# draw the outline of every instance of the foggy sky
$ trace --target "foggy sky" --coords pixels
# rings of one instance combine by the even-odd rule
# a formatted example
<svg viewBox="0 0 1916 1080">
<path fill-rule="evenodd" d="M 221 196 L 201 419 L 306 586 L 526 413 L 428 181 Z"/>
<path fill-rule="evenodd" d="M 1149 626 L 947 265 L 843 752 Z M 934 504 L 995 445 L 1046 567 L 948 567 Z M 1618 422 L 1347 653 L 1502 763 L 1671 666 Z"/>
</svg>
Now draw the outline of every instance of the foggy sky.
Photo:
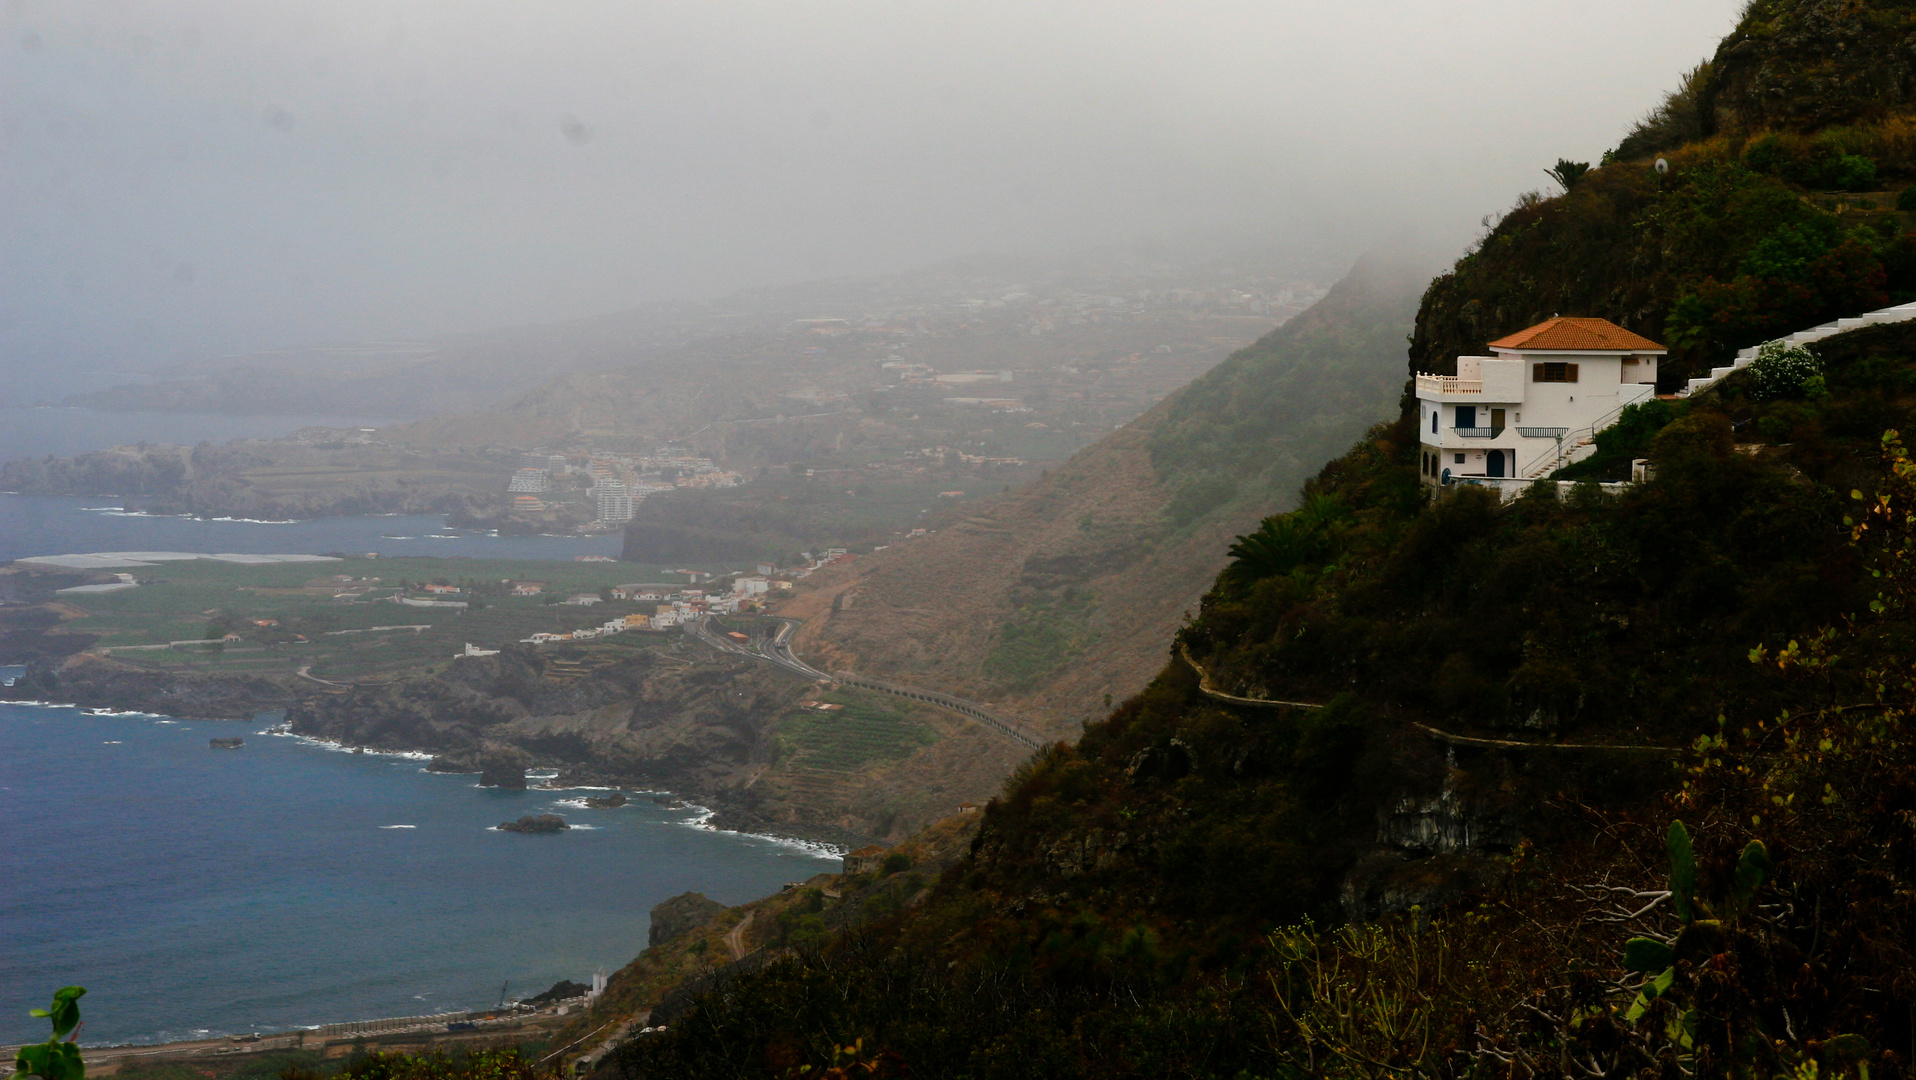
<svg viewBox="0 0 1916 1080">
<path fill-rule="evenodd" d="M 48 361 L 124 366 L 265 346 L 468 330 L 618 310 L 652 298 L 713 296 L 743 286 L 895 270 L 967 252 L 1045 252 L 1145 237 L 1234 236 L 1325 244 L 1350 253 L 1406 227 L 1456 248 L 1561 156 L 1593 161 L 1731 28 L 1738 0 L 1214 2 L 738 2 L 365 0 L 283 3 L 4 0 L 0 51 L 0 366 Z"/>
</svg>

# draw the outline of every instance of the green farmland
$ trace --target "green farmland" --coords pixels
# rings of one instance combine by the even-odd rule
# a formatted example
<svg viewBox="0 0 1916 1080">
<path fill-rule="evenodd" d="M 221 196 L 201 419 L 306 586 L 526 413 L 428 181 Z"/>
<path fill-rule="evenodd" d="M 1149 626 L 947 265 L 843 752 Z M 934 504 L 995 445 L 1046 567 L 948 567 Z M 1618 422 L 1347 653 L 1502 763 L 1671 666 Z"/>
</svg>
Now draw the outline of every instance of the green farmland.
<svg viewBox="0 0 1916 1080">
<path fill-rule="evenodd" d="M 629 564 L 416 557 L 397 557 L 294 564 L 244 565 L 201 559 L 130 568 L 141 587 L 114 592 L 71 594 L 61 598 L 80 616 L 65 623 L 66 630 L 100 635 L 96 648 L 109 649 L 117 660 L 148 667 L 239 674 L 290 675 L 304 670 L 315 680 L 348 681 L 398 676 L 444 666 L 468 643 L 493 650 L 537 632 L 562 632 L 591 627 L 628 614 L 651 614 L 657 604 L 606 600 L 586 607 L 552 601 L 629 582 L 679 583 L 685 579 L 662 568 Z M 468 609 L 419 607 L 394 602 L 394 597 L 435 598 L 421 589 L 427 583 L 459 586 L 469 591 L 445 598 L 473 603 Z M 676 638 L 676 633 L 632 632 L 580 645 L 596 649 L 641 648 Z M 544 593 L 535 596 L 488 595 L 507 591 L 504 582 L 544 582 Z M 219 645 L 168 645 L 227 634 L 239 637 Z"/>
</svg>

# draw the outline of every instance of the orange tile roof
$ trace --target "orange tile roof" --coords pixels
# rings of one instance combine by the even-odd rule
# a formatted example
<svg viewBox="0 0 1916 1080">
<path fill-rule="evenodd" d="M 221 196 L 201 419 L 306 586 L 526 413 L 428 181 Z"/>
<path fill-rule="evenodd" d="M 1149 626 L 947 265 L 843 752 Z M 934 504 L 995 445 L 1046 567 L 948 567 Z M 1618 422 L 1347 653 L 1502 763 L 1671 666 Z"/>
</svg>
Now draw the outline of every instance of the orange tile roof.
<svg viewBox="0 0 1916 1080">
<path fill-rule="evenodd" d="M 1600 318 L 1554 317 L 1536 325 L 1489 343 L 1492 349 L 1554 351 L 1666 351 L 1664 346 Z"/>
</svg>

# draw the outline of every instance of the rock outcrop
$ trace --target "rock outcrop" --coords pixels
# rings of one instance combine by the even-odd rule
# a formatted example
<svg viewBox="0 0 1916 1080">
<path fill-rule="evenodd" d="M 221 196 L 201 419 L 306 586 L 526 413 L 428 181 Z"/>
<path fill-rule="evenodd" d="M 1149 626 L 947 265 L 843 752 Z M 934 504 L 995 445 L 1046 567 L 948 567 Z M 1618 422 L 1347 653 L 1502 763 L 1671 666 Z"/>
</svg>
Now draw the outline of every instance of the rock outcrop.
<svg viewBox="0 0 1916 1080">
<path fill-rule="evenodd" d="M 513 747 L 500 744 L 490 744 L 482 750 L 479 760 L 482 787 L 497 787 L 509 790 L 524 790 L 527 786 L 525 772 L 531 760 L 528 754 Z"/>
<path fill-rule="evenodd" d="M 674 941 L 726 911 L 727 907 L 697 892 L 686 892 L 662 902 L 652 908 L 648 944 L 654 947 Z"/>
<path fill-rule="evenodd" d="M 497 828 L 502 831 L 526 834 L 540 834 L 560 832 L 571 828 L 562 816 L 554 814 L 525 815 L 514 821 L 501 823 Z"/>
</svg>

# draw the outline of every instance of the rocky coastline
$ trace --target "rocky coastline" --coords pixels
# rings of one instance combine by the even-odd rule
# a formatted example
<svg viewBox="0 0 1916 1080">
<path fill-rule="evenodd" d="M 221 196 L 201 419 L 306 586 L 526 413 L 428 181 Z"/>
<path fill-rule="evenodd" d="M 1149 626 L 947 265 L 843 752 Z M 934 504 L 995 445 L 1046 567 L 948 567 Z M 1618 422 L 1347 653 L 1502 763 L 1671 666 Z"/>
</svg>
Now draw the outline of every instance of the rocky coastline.
<svg viewBox="0 0 1916 1080">
<path fill-rule="evenodd" d="M 554 679 L 548 659 L 531 649 L 511 649 L 499 656 L 468 660 L 437 674 L 386 684 L 322 689 L 299 680 L 152 671 L 89 653 L 31 662 L 12 686 L 0 687 L 0 700 L 34 701 L 210 720 L 253 721 L 277 712 L 290 733 L 368 752 L 431 753 L 430 771 L 479 775 L 481 784 L 509 788 L 601 788 L 674 793 L 667 798 L 710 811 L 706 827 L 844 848 L 863 846 L 874 837 L 840 822 L 811 820 L 788 802 L 769 807 L 750 784 L 773 757 L 767 729 L 803 693 L 804 684 L 766 666 L 721 657 L 667 664 L 645 655 L 599 669 L 586 679 Z M 549 780 L 527 780 L 533 770 L 557 773 Z"/>
<path fill-rule="evenodd" d="M 262 713 L 285 709 L 298 699 L 295 691 L 272 678 L 156 672 L 116 663 L 105 657 L 84 653 L 58 660 L 34 660 L 25 665 L 25 671 L 10 686 L 0 687 L 0 700 L 48 702 L 82 707 L 145 712 L 195 720 L 250 720 Z"/>
</svg>

